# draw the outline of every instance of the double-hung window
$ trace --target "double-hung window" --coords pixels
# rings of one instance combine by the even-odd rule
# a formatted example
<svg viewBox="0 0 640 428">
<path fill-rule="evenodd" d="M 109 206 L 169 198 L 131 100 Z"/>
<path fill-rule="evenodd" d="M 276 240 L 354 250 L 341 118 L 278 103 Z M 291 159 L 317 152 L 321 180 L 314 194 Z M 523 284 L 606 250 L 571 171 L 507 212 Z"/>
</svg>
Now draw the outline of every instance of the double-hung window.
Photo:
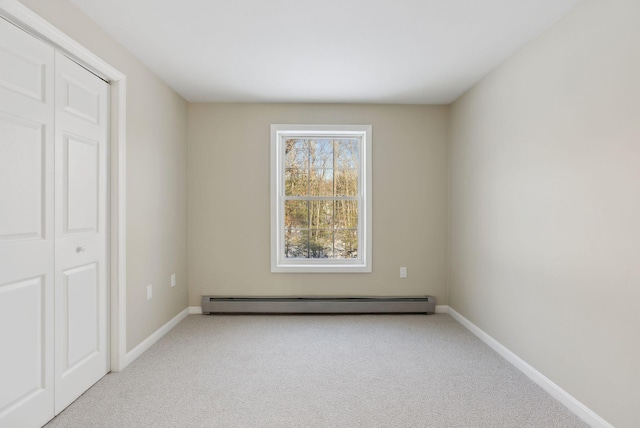
<svg viewBox="0 0 640 428">
<path fill-rule="evenodd" d="M 371 272 L 371 125 L 271 125 L 271 208 L 272 272 Z"/>
</svg>

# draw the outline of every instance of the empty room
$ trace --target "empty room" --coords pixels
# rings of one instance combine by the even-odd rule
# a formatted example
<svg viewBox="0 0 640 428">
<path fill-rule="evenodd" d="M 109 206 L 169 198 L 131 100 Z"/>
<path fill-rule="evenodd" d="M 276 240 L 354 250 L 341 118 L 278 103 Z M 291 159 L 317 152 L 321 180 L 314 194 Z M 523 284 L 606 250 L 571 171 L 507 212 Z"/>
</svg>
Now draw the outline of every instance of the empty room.
<svg viewBox="0 0 640 428">
<path fill-rule="evenodd" d="M 640 0 L 328 0 L 324 1 L 0 0 L 0 428 L 124 427 L 640 427 Z"/>
</svg>

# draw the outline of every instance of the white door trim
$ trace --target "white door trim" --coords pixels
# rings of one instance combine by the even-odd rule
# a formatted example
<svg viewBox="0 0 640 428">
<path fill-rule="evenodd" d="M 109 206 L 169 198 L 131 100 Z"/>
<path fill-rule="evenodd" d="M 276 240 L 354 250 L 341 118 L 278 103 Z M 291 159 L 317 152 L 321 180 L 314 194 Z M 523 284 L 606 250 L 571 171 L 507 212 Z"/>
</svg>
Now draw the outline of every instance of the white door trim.
<svg viewBox="0 0 640 428">
<path fill-rule="evenodd" d="M 110 243 L 110 329 L 111 371 L 121 371 L 126 365 L 126 194 L 126 76 L 32 11 L 17 0 L 0 0 L 0 17 L 4 18 L 53 46 L 110 83 L 111 116 L 110 137 L 110 205 L 109 209 Z"/>
</svg>

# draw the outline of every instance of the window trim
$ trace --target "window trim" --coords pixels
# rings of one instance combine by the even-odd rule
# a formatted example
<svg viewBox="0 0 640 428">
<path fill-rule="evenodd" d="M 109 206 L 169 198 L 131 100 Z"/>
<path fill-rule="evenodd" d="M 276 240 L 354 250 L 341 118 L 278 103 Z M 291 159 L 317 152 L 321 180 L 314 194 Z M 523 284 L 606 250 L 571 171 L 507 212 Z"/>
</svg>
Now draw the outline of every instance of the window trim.
<svg viewBox="0 0 640 428">
<path fill-rule="evenodd" d="M 271 273 L 367 273 L 372 271 L 372 125 L 315 125 L 293 124 L 271 124 L 271 192 L 270 196 L 271 210 Z M 359 206 L 358 239 L 358 259 L 328 259 L 285 260 L 284 253 L 284 158 L 282 154 L 282 145 L 285 137 L 296 137 L 309 136 L 362 137 L 361 152 L 361 161 L 359 167 L 359 196 L 363 201 Z"/>
</svg>

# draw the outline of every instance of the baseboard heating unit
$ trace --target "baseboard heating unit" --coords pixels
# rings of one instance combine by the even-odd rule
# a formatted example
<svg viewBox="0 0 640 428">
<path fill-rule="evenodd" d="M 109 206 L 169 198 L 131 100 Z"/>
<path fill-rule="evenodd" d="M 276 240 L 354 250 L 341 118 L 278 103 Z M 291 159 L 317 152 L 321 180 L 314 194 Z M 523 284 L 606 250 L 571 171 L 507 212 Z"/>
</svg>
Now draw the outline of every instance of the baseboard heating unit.
<svg viewBox="0 0 640 428">
<path fill-rule="evenodd" d="M 386 313 L 412 313 L 429 314 L 435 312 L 435 300 L 432 296 L 414 297 L 348 297 L 342 298 L 308 297 L 228 297 L 202 296 L 202 314 L 363 314 Z"/>
</svg>

